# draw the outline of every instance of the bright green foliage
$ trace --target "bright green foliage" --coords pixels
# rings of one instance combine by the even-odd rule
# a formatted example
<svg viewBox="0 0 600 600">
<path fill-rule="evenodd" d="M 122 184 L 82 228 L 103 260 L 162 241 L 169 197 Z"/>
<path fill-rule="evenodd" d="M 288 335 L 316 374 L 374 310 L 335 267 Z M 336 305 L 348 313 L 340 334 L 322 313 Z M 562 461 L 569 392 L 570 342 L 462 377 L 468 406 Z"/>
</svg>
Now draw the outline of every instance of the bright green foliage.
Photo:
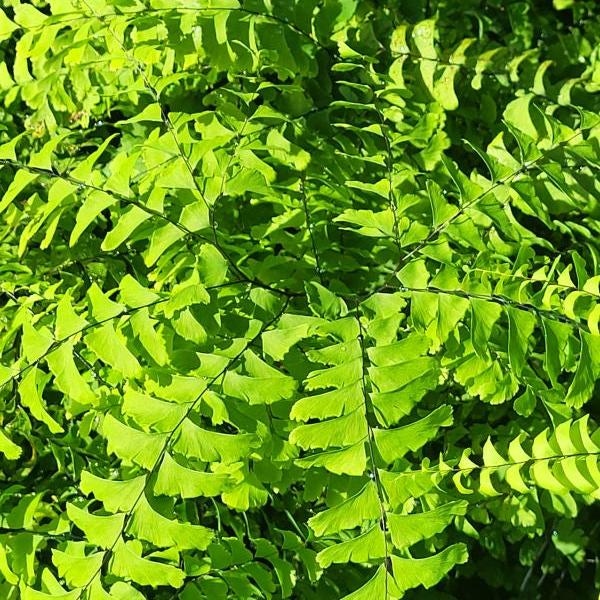
<svg viewBox="0 0 600 600">
<path fill-rule="evenodd" d="M 9 600 L 216 600 L 224 599 L 468 600 L 472 598 L 599 598 L 600 414 L 597 409 L 600 368 L 600 7 L 592 0 L 430 0 L 3 0 L 0 13 L 0 597 Z"/>
</svg>

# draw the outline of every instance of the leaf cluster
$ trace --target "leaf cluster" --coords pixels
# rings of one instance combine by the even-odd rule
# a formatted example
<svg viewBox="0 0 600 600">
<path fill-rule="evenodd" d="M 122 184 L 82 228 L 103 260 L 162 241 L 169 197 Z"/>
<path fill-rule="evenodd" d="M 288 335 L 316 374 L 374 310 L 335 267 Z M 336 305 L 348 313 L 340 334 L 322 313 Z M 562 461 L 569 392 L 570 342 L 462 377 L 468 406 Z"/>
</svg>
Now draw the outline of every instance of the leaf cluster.
<svg viewBox="0 0 600 600">
<path fill-rule="evenodd" d="M 600 586 L 597 501 L 600 497 L 600 414 L 596 407 L 600 374 L 600 98 L 600 12 L 594 0 L 442 0 L 399 2 L 358 0 L 4 0 L 0 15 L 0 596 L 9 600 L 197 600 L 283 598 L 350 600 L 597 597 Z"/>
</svg>

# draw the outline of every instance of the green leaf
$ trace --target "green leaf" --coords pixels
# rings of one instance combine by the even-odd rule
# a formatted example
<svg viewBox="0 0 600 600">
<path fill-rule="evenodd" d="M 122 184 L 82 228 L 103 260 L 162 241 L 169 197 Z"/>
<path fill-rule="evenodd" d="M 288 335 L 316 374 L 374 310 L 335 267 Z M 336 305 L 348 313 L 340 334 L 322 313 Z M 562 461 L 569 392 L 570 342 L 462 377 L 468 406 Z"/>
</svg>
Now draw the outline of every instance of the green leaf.
<svg viewBox="0 0 600 600">
<path fill-rule="evenodd" d="M 262 333 L 262 340 L 265 353 L 275 360 L 282 360 L 291 348 L 301 340 L 309 336 L 312 329 L 320 323 L 320 319 L 312 316 L 308 316 L 291 314 L 284 314 L 279 321 L 276 328 Z"/>
<path fill-rule="evenodd" d="M 200 248 L 198 255 L 198 264 L 201 280 L 204 285 L 208 287 L 222 284 L 225 280 L 228 269 L 228 262 L 220 252 L 212 244 L 203 244 Z"/>
<path fill-rule="evenodd" d="M 296 383 L 292 378 L 286 377 L 278 372 L 276 377 L 250 377 L 242 375 L 232 371 L 228 371 L 225 375 L 223 383 L 223 392 L 229 396 L 247 401 L 250 405 L 257 404 L 271 404 L 275 402 L 292 398 L 296 387 Z"/>
<path fill-rule="evenodd" d="M 362 358 L 357 358 L 330 368 L 323 369 L 312 371 L 305 380 L 305 389 L 309 391 L 331 387 L 338 389 L 362 379 Z"/>
<path fill-rule="evenodd" d="M 111 323 L 107 323 L 85 335 L 85 343 L 96 355 L 101 360 L 119 372 L 125 377 L 131 378 L 141 375 L 141 367 L 137 359 L 127 347 L 122 338 L 115 330 Z"/>
<path fill-rule="evenodd" d="M 434 471 L 432 472 L 424 470 L 407 471 L 398 473 L 392 473 L 385 470 L 378 470 L 379 478 L 382 484 L 390 504 L 394 508 L 398 508 L 402 506 L 406 500 L 419 498 L 430 491 L 442 478 L 442 473 Z"/>
<path fill-rule="evenodd" d="M 61 298 L 57 305 L 55 327 L 55 338 L 58 340 L 64 340 L 84 330 L 88 323 L 85 319 L 77 314 L 73 308 L 70 297 L 66 295 Z"/>
<path fill-rule="evenodd" d="M 181 550 L 194 549 L 205 550 L 213 539 L 213 532 L 208 528 L 202 526 L 185 523 L 170 519 L 155 511 L 149 503 L 146 497 L 143 493 L 135 507 L 132 518 L 128 525 L 128 530 L 139 539 L 148 541 L 159 547 L 175 547 Z"/>
<path fill-rule="evenodd" d="M 22 452 L 21 448 L 6 436 L 6 434 L 2 431 L 0 431 L 0 452 L 9 460 L 16 460 L 21 456 Z"/>
<path fill-rule="evenodd" d="M 299 446 L 305 450 L 319 448 L 325 449 L 334 446 L 344 446 L 356 443 L 363 440 L 367 437 L 367 424 L 365 412 L 358 409 L 347 415 L 312 424 L 299 426 L 292 431 L 289 438 L 290 442 Z"/>
<path fill-rule="evenodd" d="M 160 296 L 151 290 L 140 284 L 135 278 L 128 274 L 127 274 L 120 280 L 119 287 L 121 298 L 126 305 L 130 307 L 140 307 L 155 303 L 160 299 Z"/>
<path fill-rule="evenodd" d="M 84 532 L 89 542 L 103 548 L 110 549 L 123 531 L 125 520 L 125 514 L 103 515 L 99 515 L 91 514 L 86 510 L 79 508 L 69 502 L 67 505 L 67 514 L 69 518 L 78 528 Z"/>
<path fill-rule="evenodd" d="M 44 356 L 53 343 L 53 340 L 51 335 L 47 329 L 43 327 L 37 330 L 33 327 L 31 323 L 27 321 L 23 325 L 23 336 L 22 340 L 23 348 L 23 352 L 29 363 L 34 363 Z"/>
<path fill-rule="evenodd" d="M 101 249 L 108 252 L 114 250 L 127 241 L 132 236 L 139 226 L 151 217 L 151 214 L 145 211 L 141 208 L 137 206 L 133 206 L 126 212 L 122 213 L 113 229 L 107 233 L 101 245 Z M 148 208 L 155 208 L 149 203 Z"/>
<path fill-rule="evenodd" d="M 410 413 L 412 409 L 423 397 L 427 392 L 436 388 L 440 377 L 440 372 L 436 359 L 429 357 L 422 357 L 392 365 L 368 369 L 371 379 L 377 391 L 371 394 L 371 399 L 375 408 L 378 419 L 383 425 L 391 425 L 398 422 L 402 417 Z M 394 352 L 401 351 L 401 342 L 390 347 Z M 401 360 L 403 354 L 399 354 L 391 360 Z M 378 355 L 378 360 L 381 360 L 382 355 Z"/>
<path fill-rule="evenodd" d="M 455 501 L 440 506 L 432 510 L 408 515 L 392 514 L 387 514 L 387 522 L 394 546 L 400 550 L 407 548 L 420 541 L 428 538 L 444 530 L 451 522 L 455 516 L 465 515 L 468 504 L 464 501 Z"/>
<path fill-rule="evenodd" d="M 23 378 L 18 387 L 19 394 L 22 404 L 28 408 L 33 416 L 40 421 L 46 424 L 51 433 L 64 432 L 63 427 L 49 414 L 42 396 L 46 384 L 48 380 L 41 371 L 34 367 L 32 367 Z"/>
<path fill-rule="evenodd" d="M 436 435 L 440 427 L 448 426 L 453 423 L 452 408 L 448 406 L 441 406 L 425 417 L 410 424 L 389 430 L 375 429 L 374 434 L 375 444 L 384 462 L 391 463 L 402 457 L 409 451 L 415 451 L 419 449 Z"/>
<path fill-rule="evenodd" d="M 468 555 L 465 544 L 453 544 L 437 554 L 423 559 L 403 558 L 392 556 L 391 560 L 395 586 L 399 595 L 405 591 L 423 585 L 427 590 L 436 584 L 452 569 L 457 565 L 467 563 Z"/>
<path fill-rule="evenodd" d="M 19 27 L 8 18 L 3 10 L 0 10 L 0 40 L 4 40 L 10 38 L 12 32 L 19 28 Z"/>
<path fill-rule="evenodd" d="M 64 579 L 69 586 L 78 587 L 84 587 L 100 569 L 105 555 L 104 551 L 85 556 L 76 556 L 54 549 L 52 551 L 52 561 L 56 566 L 60 577 Z"/>
<path fill-rule="evenodd" d="M 341 543 L 330 546 L 324 550 L 320 551 L 317 557 L 317 561 L 322 568 L 326 568 L 335 563 L 340 564 L 344 564 L 350 562 L 361 563 L 370 562 L 374 559 L 378 558 L 382 558 L 386 555 L 385 538 L 384 534 L 379 525 L 375 525 L 366 532 Z"/>
<path fill-rule="evenodd" d="M 108 443 L 107 450 L 128 463 L 134 463 L 150 470 L 155 464 L 164 448 L 169 434 L 161 433 L 146 433 L 128 426 L 108 413 L 103 421 L 102 432 Z"/>
<path fill-rule="evenodd" d="M 58 348 L 47 356 L 46 361 L 50 370 L 54 376 L 54 384 L 58 389 L 78 403 L 82 405 L 94 405 L 98 402 L 96 396 L 77 368 L 74 359 L 74 348 L 72 343 L 63 342 Z"/>
<path fill-rule="evenodd" d="M 163 366 L 167 364 L 169 360 L 169 355 L 166 342 L 160 330 L 157 330 L 156 326 L 157 322 L 151 318 L 147 309 L 140 309 L 132 316 L 130 320 L 133 332 L 147 352 L 158 365 Z"/>
<path fill-rule="evenodd" d="M 165 225 L 155 229 L 150 239 L 150 244 L 144 258 L 145 263 L 147 267 L 153 266 L 166 251 L 174 244 L 185 236 L 185 232 L 170 222 Z"/>
<path fill-rule="evenodd" d="M 122 413 L 130 417 L 141 427 L 146 431 L 153 430 L 160 432 L 170 432 L 176 428 L 179 424 L 187 415 L 189 407 L 172 402 L 167 402 L 139 392 L 129 387 L 127 387 L 123 396 L 123 402 L 121 406 Z"/>
<path fill-rule="evenodd" d="M 509 352 L 510 364 L 517 376 L 521 374 L 526 363 L 526 357 L 530 337 L 535 325 L 535 319 L 529 312 L 508 307 L 507 312 L 509 323 Z"/>
<path fill-rule="evenodd" d="M 171 295 L 167 302 L 164 306 L 163 310 L 166 317 L 171 318 L 175 313 L 183 308 L 187 308 L 196 304 L 206 304 L 210 303 L 210 296 L 203 285 L 197 283 L 176 288 Z"/>
<path fill-rule="evenodd" d="M 87 293 L 91 309 L 91 313 L 97 322 L 102 322 L 111 319 L 119 315 L 125 311 L 125 307 L 121 304 L 113 301 L 106 295 L 95 282 L 89 289 Z"/>
<path fill-rule="evenodd" d="M 141 543 L 135 541 L 121 542 L 115 547 L 109 569 L 114 575 L 128 579 L 141 585 L 148 585 L 154 587 L 166 585 L 176 589 L 182 586 L 185 576 L 184 572 L 175 566 L 148 559 L 141 556 Z"/>
<path fill-rule="evenodd" d="M 384 599 L 387 595 L 389 598 L 389 582 L 391 581 L 391 577 L 387 570 L 385 565 L 382 564 L 377 570 L 374 576 L 360 588 L 352 593 L 343 597 L 342 600 L 361 600 Z"/>
<path fill-rule="evenodd" d="M 472 324 L 471 327 L 471 338 L 474 349 L 480 357 L 485 358 L 489 356 L 490 339 L 494 330 L 494 326 L 502 314 L 502 308 L 498 304 L 475 298 L 470 300 Z"/>
<path fill-rule="evenodd" d="M 346 315 L 348 311 L 347 307 L 344 301 L 339 298 L 329 290 L 317 282 L 307 282 L 305 285 L 306 293 L 309 300 L 310 307 L 316 316 L 328 319 L 334 319 Z"/>
<path fill-rule="evenodd" d="M 591 398 L 594 388 L 596 377 L 591 351 L 597 352 L 598 348 L 597 339 L 582 331 L 580 337 L 580 356 L 576 372 L 568 389 L 565 401 L 569 406 L 576 408 L 580 408 Z"/>
<path fill-rule="evenodd" d="M 358 493 L 350 497 L 339 504 L 312 517 L 308 521 L 309 526 L 318 537 L 359 526 L 366 520 L 375 519 L 381 516 L 376 484 L 369 481 Z"/>
<path fill-rule="evenodd" d="M 166 453 L 161 464 L 153 489 L 156 494 L 162 494 L 171 496 L 177 495 L 183 498 L 211 497 L 216 496 L 230 489 L 234 481 L 231 475 L 227 473 L 214 473 L 207 471 L 198 471 L 182 465 L 173 458 L 170 454 Z"/>
<path fill-rule="evenodd" d="M 77 589 L 70 592 L 46 594 L 46 593 L 38 591 L 25 585 L 21 585 L 21 598 L 24 600 L 77 600 L 80 593 Z"/>
<path fill-rule="evenodd" d="M 113 513 L 130 511 L 145 487 L 145 477 L 141 476 L 126 480 L 121 481 L 104 479 L 84 470 L 81 474 L 81 489 L 85 495 L 93 494 L 96 499 L 101 501 L 108 512 Z"/>
<path fill-rule="evenodd" d="M 238 434 L 227 434 L 206 430 L 185 419 L 177 431 L 174 443 L 174 448 L 186 456 L 192 458 L 196 458 L 205 462 L 216 462 L 233 463 L 249 455 L 258 444 L 256 436 L 250 433 Z"/>
<path fill-rule="evenodd" d="M 354 476 L 359 476 L 363 474 L 366 468 L 367 462 L 364 443 L 360 442 L 346 448 L 311 455 L 295 461 L 297 465 L 304 468 L 317 467 L 322 467 L 334 474 L 342 474 Z"/>
<path fill-rule="evenodd" d="M 350 385 L 321 394 L 304 397 L 295 402 L 291 410 L 290 415 L 292 419 L 303 421 L 307 421 L 311 419 L 317 419 L 321 420 L 331 417 L 338 417 L 343 414 L 347 414 L 358 409 L 364 402 L 364 395 L 361 382 L 357 381 Z"/>
<path fill-rule="evenodd" d="M 83 233 L 102 212 L 116 202 L 116 197 L 101 191 L 92 190 L 77 213 L 76 222 L 69 239 L 69 246 L 71 247 L 75 245 Z"/>
</svg>

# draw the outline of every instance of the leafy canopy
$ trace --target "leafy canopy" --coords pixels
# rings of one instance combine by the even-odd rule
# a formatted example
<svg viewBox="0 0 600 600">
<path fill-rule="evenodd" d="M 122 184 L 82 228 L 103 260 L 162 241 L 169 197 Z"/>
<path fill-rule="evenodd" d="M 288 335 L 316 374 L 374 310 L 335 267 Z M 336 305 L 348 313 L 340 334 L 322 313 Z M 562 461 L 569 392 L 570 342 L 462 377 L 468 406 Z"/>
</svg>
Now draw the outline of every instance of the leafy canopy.
<svg viewBox="0 0 600 600">
<path fill-rule="evenodd" d="M 282 598 L 355 600 L 597 597 L 600 431 L 596 383 L 600 375 L 600 115 L 600 9 L 593 0 L 431 1 L 320 0 L 5 0 L 0 13 L 0 596 L 9 600 L 167 600 Z"/>
</svg>

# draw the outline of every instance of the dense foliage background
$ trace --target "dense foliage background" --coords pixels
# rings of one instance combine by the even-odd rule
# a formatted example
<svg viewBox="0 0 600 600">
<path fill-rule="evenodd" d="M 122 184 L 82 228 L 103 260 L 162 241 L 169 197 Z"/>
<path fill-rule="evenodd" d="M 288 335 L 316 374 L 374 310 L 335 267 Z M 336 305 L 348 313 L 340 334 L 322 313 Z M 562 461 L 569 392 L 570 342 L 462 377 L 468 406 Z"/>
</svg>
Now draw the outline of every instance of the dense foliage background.
<svg viewBox="0 0 600 600">
<path fill-rule="evenodd" d="M 598 598 L 600 548 L 600 414 L 596 384 L 600 374 L 600 99 L 600 5 L 591 0 L 57 0 L 2 1 L 0 13 L 0 596 L 7 599 L 138 600 L 254 598 L 467 600 L 473 598 Z"/>
</svg>

